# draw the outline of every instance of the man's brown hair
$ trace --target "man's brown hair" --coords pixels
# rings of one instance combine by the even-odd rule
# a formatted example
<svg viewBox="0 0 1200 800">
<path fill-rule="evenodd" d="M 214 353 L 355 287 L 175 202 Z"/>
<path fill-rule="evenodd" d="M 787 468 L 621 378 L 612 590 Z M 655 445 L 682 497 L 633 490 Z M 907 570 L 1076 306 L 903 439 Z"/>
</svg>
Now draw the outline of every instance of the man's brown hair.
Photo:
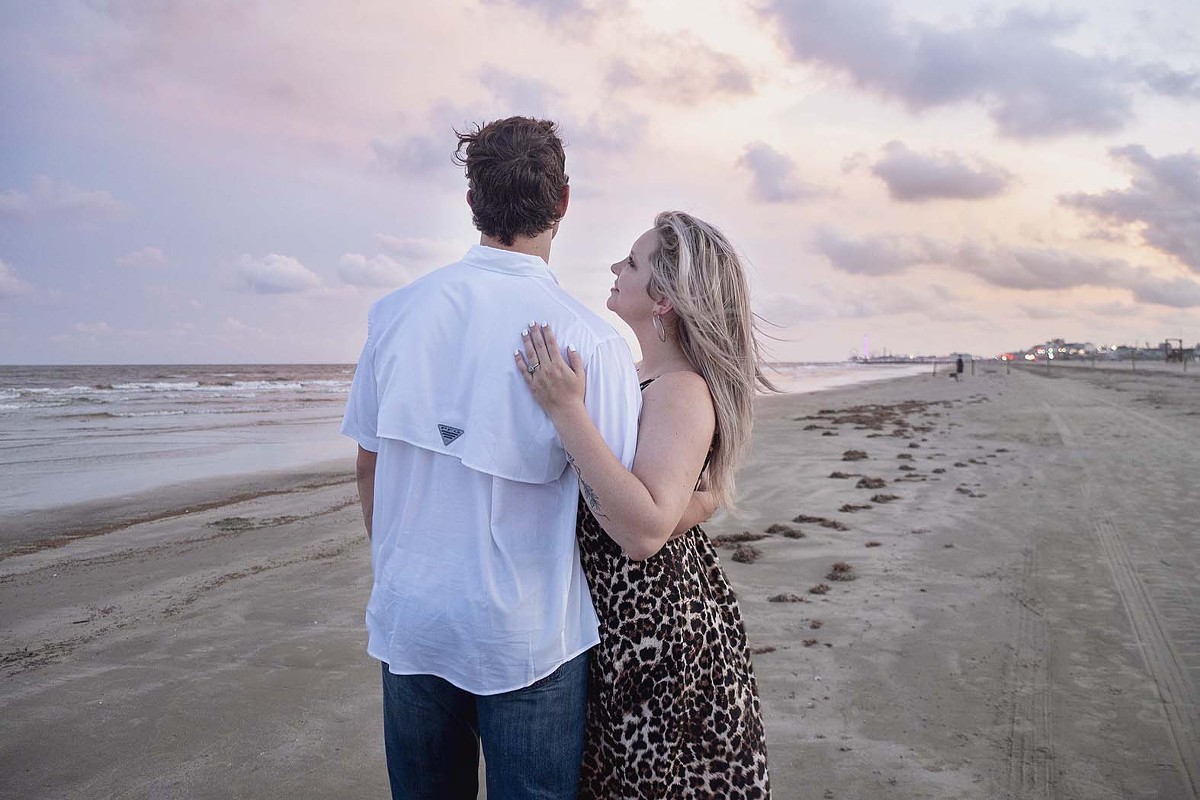
<svg viewBox="0 0 1200 800">
<path fill-rule="evenodd" d="M 454 157 L 455 163 L 465 167 L 471 199 L 473 222 L 478 231 L 511 247 L 516 236 L 533 237 L 548 229 L 558 220 L 563 191 L 569 179 L 565 172 L 565 153 L 554 122 L 523 117 L 512 117 L 479 126 L 465 132 L 455 131 L 459 141 Z"/>
</svg>

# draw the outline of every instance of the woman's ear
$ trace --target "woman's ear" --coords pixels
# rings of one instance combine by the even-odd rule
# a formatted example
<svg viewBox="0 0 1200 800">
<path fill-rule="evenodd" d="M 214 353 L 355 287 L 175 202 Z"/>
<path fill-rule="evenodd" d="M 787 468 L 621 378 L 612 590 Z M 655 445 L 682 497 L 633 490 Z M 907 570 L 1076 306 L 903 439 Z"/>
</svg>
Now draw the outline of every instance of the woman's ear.
<svg viewBox="0 0 1200 800">
<path fill-rule="evenodd" d="M 657 316 L 665 317 L 673 311 L 673 304 L 665 295 L 655 300 L 652 309 L 652 313 Z"/>
</svg>

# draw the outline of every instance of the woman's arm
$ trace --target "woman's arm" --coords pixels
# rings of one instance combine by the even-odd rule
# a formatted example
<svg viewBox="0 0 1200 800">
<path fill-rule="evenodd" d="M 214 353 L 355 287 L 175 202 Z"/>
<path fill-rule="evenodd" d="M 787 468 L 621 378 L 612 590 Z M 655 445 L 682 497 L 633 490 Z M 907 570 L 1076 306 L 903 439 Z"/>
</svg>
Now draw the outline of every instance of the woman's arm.
<svg viewBox="0 0 1200 800">
<path fill-rule="evenodd" d="M 570 363 L 564 360 L 551 331 L 535 325 L 524 336 L 529 362 L 519 352 L 514 356 L 537 400 L 552 420 L 570 460 L 579 475 L 582 495 L 608 535 L 634 560 L 645 559 L 657 552 L 671 536 L 693 499 L 693 488 L 711 442 L 715 421 L 711 398 L 702 376 L 682 371 L 662 376 L 644 391 L 636 457 L 630 472 L 615 457 L 591 421 L 583 402 L 585 378 L 581 356 L 570 350 Z M 527 364 L 539 363 L 536 373 L 528 373 Z"/>
<path fill-rule="evenodd" d="M 714 494 L 710 492 L 697 490 L 693 492 L 692 497 L 682 517 L 676 527 L 671 538 L 685 533 L 692 528 L 709 520 L 719 507 Z"/>
</svg>

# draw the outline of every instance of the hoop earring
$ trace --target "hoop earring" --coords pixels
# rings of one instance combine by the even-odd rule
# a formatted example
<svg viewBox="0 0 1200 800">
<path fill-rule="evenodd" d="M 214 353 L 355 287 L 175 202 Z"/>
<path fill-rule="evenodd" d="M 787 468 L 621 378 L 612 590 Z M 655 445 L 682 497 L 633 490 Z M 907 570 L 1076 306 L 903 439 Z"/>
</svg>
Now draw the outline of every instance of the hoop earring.
<svg viewBox="0 0 1200 800">
<path fill-rule="evenodd" d="M 666 332 L 665 327 L 659 315 L 653 315 L 652 318 L 657 337 L 659 338 L 660 342 L 666 342 Z"/>
</svg>

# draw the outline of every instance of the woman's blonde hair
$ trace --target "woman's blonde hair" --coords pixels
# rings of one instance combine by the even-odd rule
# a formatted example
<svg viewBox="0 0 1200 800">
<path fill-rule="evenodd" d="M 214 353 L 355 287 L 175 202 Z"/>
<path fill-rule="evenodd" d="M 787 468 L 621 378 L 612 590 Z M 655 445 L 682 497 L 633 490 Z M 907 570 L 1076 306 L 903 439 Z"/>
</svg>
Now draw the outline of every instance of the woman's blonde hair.
<svg viewBox="0 0 1200 800">
<path fill-rule="evenodd" d="M 714 493 L 721 505 L 735 511 L 735 473 L 748 449 L 753 423 L 753 398 L 758 385 L 769 391 L 777 391 L 762 371 L 763 358 L 750 305 L 748 285 L 740 257 L 723 234 L 715 227 L 684 212 L 670 211 L 657 214 L 654 226 L 659 242 L 650 260 L 649 290 L 653 296 L 669 299 L 676 315 L 675 334 L 685 355 L 704 378 L 714 401 L 716 424 L 713 447 L 705 474 L 705 489 Z"/>
</svg>

